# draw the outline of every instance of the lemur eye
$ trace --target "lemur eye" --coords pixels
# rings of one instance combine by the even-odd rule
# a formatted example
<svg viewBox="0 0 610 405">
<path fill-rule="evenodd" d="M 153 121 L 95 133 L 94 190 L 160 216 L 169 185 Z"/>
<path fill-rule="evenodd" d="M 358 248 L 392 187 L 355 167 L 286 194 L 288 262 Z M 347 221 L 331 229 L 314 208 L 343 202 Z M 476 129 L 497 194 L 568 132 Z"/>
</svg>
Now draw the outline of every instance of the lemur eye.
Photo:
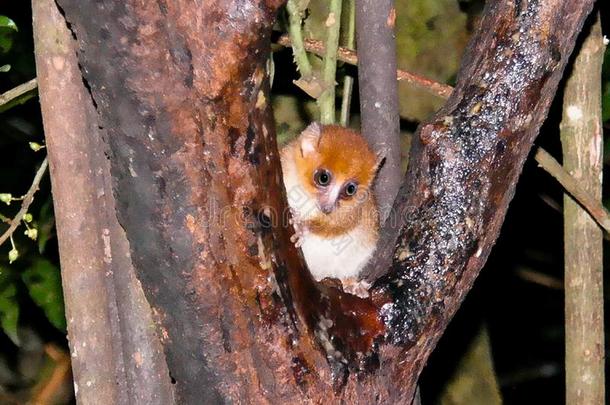
<svg viewBox="0 0 610 405">
<path fill-rule="evenodd" d="M 344 188 L 344 194 L 349 197 L 350 197 L 356 194 L 358 186 L 357 184 L 353 182 L 350 182 L 346 184 Z"/>
<path fill-rule="evenodd" d="M 318 169 L 314 174 L 314 180 L 317 185 L 320 186 L 324 187 L 330 184 L 331 180 L 331 174 L 328 170 L 324 169 Z"/>
</svg>

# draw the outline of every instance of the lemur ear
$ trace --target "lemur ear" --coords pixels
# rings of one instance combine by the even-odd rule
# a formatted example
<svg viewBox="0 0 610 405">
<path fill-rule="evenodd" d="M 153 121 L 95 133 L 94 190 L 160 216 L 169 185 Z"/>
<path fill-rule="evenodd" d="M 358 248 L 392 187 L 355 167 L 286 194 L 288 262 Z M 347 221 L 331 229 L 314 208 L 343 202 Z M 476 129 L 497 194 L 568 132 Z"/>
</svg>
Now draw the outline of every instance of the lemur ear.
<svg viewBox="0 0 610 405">
<path fill-rule="evenodd" d="M 303 157 L 304 157 L 316 151 L 318 147 L 322 132 L 322 128 L 321 124 L 315 122 L 310 124 L 307 128 L 305 128 L 301 134 L 301 152 Z"/>
</svg>

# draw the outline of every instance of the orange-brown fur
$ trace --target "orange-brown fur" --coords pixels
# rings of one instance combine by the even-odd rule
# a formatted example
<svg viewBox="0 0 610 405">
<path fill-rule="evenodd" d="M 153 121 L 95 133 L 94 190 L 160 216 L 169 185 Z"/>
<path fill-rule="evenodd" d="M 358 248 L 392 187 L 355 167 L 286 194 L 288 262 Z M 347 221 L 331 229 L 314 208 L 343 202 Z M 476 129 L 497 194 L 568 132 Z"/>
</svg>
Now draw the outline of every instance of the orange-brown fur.
<svg viewBox="0 0 610 405">
<path fill-rule="evenodd" d="M 295 238 L 297 245 L 301 247 L 311 273 L 318 280 L 328 277 L 338 278 L 344 281 L 354 279 L 372 255 L 378 238 L 379 227 L 378 209 L 371 189 L 378 168 L 379 160 L 361 135 L 353 130 L 333 125 L 324 126 L 314 123 L 309 126 L 292 142 L 282 149 L 281 156 L 284 180 L 296 230 Z M 330 180 L 320 181 L 319 172 L 327 173 Z M 357 185 L 356 192 L 350 196 L 347 186 Z"/>
<path fill-rule="evenodd" d="M 373 229 L 378 226 L 378 214 L 375 201 L 370 187 L 375 175 L 377 158 L 361 135 L 353 130 L 335 125 L 324 126 L 316 151 L 309 156 L 304 157 L 301 153 L 295 153 L 296 163 L 304 180 L 303 184 L 311 195 L 317 195 L 319 191 L 314 182 L 313 174 L 317 168 L 324 168 L 330 171 L 338 182 L 343 183 L 348 180 L 356 180 L 359 185 L 357 194 L 349 199 L 340 199 L 338 208 L 326 215 L 320 215 L 306 222 L 311 232 L 327 237 L 341 235 L 355 226 L 357 222 L 364 220 L 368 221 Z"/>
<path fill-rule="evenodd" d="M 335 181 L 343 183 L 348 180 L 356 180 L 359 186 L 357 194 L 348 199 L 341 199 L 337 208 L 330 213 L 318 215 L 306 221 L 306 225 L 310 231 L 321 236 L 329 237 L 341 235 L 353 228 L 356 224 L 365 221 L 369 224 L 370 228 L 376 232 L 378 227 L 378 211 L 371 187 L 377 170 L 378 158 L 371 150 L 365 139 L 357 132 L 351 129 L 335 125 L 328 125 L 323 128 L 315 151 L 305 156 L 301 153 L 300 137 L 285 146 L 282 152 L 283 160 L 289 158 L 294 160 L 303 186 L 310 195 L 314 196 L 319 194 L 320 190 L 315 184 L 313 174 L 319 168 L 327 169 L 333 174 Z"/>
</svg>

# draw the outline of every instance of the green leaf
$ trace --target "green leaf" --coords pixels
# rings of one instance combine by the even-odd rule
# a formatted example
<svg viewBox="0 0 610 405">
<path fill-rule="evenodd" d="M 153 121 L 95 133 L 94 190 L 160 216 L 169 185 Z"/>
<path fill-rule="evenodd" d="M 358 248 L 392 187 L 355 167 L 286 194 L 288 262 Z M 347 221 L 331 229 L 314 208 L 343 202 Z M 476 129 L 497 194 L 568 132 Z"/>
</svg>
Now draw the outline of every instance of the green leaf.
<svg viewBox="0 0 610 405">
<path fill-rule="evenodd" d="M 19 339 L 17 330 L 19 314 L 19 307 L 17 299 L 17 288 L 14 281 L 15 281 L 11 270 L 0 267 L 0 325 L 4 333 L 12 340 L 14 344 L 19 345 Z"/>
<path fill-rule="evenodd" d="M 11 65 L 7 64 L 0 66 L 0 72 L 4 73 L 10 71 L 11 67 Z"/>
<path fill-rule="evenodd" d="M 0 15 L 0 53 L 6 53 L 12 48 L 13 42 L 13 37 L 14 33 L 18 31 L 17 25 L 9 18 L 5 16 Z"/>
<path fill-rule="evenodd" d="M 5 28 L 10 29 L 15 31 L 19 31 L 18 30 L 17 26 L 13 20 L 6 16 L 0 15 L 0 28 Z"/>
<path fill-rule="evenodd" d="M 32 299 L 44 312 L 48 320 L 58 329 L 65 332 L 66 326 L 64 307 L 59 268 L 46 259 L 38 259 L 33 262 L 32 266 L 22 273 L 22 278 L 27 288 Z"/>
</svg>

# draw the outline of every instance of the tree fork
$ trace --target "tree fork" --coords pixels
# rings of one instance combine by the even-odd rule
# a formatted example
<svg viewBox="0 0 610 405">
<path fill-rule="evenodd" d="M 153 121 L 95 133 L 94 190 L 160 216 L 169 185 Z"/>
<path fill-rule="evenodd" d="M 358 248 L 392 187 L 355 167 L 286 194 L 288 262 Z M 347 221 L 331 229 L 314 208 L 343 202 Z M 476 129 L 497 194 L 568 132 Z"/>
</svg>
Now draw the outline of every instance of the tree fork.
<svg viewBox="0 0 610 405">
<path fill-rule="evenodd" d="M 375 282 L 371 299 L 363 300 L 312 280 L 297 251 L 289 241 L 289 227 L 282 222 L 285 204 L 272 119 L 269 108 L 265 65 L 272 22 L 281 1 L 257 0 L 205 2 L 197 6 L 186 0 L 148 2 L 58 0 L 76 37 L 82 75 L 89 85 L 108 147 L 117 214 L 128 240 L 132 260 L 156 321 L 179 403 L 345 401 L 351 403 L 409 403 L 421 368 L 482 266 L 496 238 L 524 160 L 544 118 L 577 34 L 594 1 L 496 1 L 488 4 L 481 26 L 466 54 L 455 92 L 438 115 L 420 129 L 412 152 L 410 168 L 393 210 L 401 214 L 394 232 L 385 231 L 371 280 Z"/>
</svg>

